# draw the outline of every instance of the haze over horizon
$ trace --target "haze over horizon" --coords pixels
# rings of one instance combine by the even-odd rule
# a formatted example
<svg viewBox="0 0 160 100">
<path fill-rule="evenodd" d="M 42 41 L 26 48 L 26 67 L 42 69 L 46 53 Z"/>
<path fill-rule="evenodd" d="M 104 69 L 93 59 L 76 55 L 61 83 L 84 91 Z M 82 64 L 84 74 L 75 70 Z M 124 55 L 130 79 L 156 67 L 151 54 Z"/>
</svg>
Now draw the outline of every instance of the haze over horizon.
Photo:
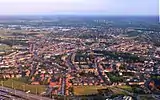
<svg viewBox="0 0 160 100">
<path fill-rule="evenodd" d="M 137 15 L 149 15 L 151 16 L 158 15 L 159 11 L 159 0 L 22 0 L 6 0 L 4 1 L 0 1 L 0 9 L 0 15 L 31 15 L 48 14 L 55 15 L 59 14 L 68 15 Z"/>
</svg>

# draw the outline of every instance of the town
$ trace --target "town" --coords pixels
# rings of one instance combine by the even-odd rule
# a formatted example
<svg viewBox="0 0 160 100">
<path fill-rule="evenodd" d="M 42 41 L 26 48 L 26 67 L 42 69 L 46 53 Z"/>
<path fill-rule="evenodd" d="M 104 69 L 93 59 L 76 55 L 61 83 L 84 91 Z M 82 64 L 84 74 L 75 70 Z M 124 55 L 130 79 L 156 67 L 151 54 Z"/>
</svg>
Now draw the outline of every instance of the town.
<svg viewBox="0 0 160 100">
<path fill-rule="evenodd" d="M 160 43 L 160 34 L 158 29 L 137 28 L 134 24 L 130 27 L 127 26 L 130 22 L 123 26 L 119 26 L 107 19 L 98 19 L 90 18 L 80 22 L 70 19 L 66 21 L 62 16 L 61 21 L 54 22 L 54 20 L 47 20 L 47 19 L 36 21 L 38 20 L 19 20 L 15 19 L 12 23 L 10 22 L 0 21 L 0 83 L 0 93 L 7 93 L 7 91 L 11 91 L 11 98 L 28 100 L 38 100 L 37 96 L 40 96 L 44 100 L 49 100 L 53 99 L 58 100 L 124 100 L 160 100 L 160 48 L 158 44 Z"/>
</svg>

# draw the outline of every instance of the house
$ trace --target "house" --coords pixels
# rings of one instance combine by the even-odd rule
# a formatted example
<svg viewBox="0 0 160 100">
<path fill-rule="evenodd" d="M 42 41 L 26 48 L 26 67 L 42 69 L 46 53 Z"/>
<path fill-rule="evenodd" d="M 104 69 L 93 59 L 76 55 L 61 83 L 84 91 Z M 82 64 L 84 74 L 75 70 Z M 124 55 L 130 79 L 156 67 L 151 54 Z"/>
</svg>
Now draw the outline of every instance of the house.
<svg viewBox="0 0 160 100">
<path fill-rule="evenodd" d="M 151 80 L 149 83 L 149 88 L 152 90 L 160 90 L 160 79 L 153 79 L 155 80 Z"/>
<path fill-rule="evenodd" d="M 37 81 L 33 82 L 30 84 L 35 85 L 39 85 L 41 84 Z"/>
</svg>

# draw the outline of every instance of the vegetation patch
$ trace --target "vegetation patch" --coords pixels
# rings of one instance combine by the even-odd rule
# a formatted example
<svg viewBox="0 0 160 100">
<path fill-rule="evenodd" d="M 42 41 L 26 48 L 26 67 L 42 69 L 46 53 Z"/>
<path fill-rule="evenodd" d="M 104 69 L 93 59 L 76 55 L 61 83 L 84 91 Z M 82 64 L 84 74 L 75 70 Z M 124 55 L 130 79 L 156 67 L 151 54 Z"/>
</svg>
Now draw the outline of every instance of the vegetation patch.
<svg viewBox="0 0 160 100">
<path fill-rule="evenodd" d="M 75 86 L 73 87 L 74 95 L 88 95 L 97 94 L 98 93 L 98 89 L 105 89 L 108 87 L 98 86 Z"/>
<path fill-rule="evenodd" d="M 130 92 L 133 92 L 133 90 L 131 86 L 124 85 L 126 86 L 118 86 L 116 87 Z"/>
<path fill-rule="evenodd" d="M 5 81 L 1 81 L 1 87 L 3 82 L 3 86 L 16 89 L 17 90 L 26 91 L 24 92 L 29 91 L 34 94 L 40 94 L 46 91 L 44 90 L 46 89 L 45 86 L 41 85 L 30 85 L 25 83 L 21 81 L 19 81 L 15 79 L 9 79 Z"/>
</svg>

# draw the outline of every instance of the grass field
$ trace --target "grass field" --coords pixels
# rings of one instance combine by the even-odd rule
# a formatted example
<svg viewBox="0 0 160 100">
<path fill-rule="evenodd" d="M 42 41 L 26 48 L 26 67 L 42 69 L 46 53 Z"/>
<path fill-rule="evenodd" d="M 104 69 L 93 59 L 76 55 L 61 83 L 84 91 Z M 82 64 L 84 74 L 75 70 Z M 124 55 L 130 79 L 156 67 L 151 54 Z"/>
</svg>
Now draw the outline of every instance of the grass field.
<svg viewBox="0 0 160 100">
<path fill-rule="evenodd" d="M 98 93 L 97 89 L 104 89 L 108 87 L 98 86 L 74 86 L 73 89 L 75 95 L 84 95 L 97 94 Z"/>
<path fill-rule="evenodd" d="M 73 87 L 74 95 L 87 95 L 96 94 L 99 92 L 96 90 L 101 89 L 105 89 L 109 88 L 113 93 L 113 95 L 129 95 L 127 93 L 118 89 L 116 88 L 118 87 L 114 87 L 100 86 L 75 86 Z M 129 92 L 133 90 L 132 89 L 130 86 L 122 86 L 117 88 L 121 88 L 121 89 L 129 91 Z"/>
<path fill-rule="evenodd" d="M 12 88 L 13 85 L 13 88 L 18 90 L 25 91 L 29 91 L 34 94 L 38 93 L 36 94 L 42 94 L 40 93 L 45 92 L 45 88 L 46 90 L 45 86 L 39 85 L 29 85 L 23 82 L 17 81 L 13 79 L 9 79 L 5 81 L 3 81 L 3 86 L 7 87 Z M 1 80 L 1 84 L 2 86 L 2 82 Z"/>
<path fill-rule="evenodd" d="M 153 98 L 154 97 L 148 96 L 140 96 L 140 100 L 157 100 Z"/>
<path fill-rule="evenodd" d="M 118 89 L 114 87 L 112 88 L 111 89 L 113 93 L 112 95 L 129 95 L 127 93 Z"/>
<path fill-rule="evenodd" d="M 133 92 L 133 90 L 131 86 L 124 85 L 126 86 L 118 86 L 116 87 L 130 92 Z"/>
<path fill-rule="evenodd" d="M 0 51 L 3 51 L 10 50 L 13 49 L 9 46 L 4 44 L 0 44 Z"/>
</svg>

